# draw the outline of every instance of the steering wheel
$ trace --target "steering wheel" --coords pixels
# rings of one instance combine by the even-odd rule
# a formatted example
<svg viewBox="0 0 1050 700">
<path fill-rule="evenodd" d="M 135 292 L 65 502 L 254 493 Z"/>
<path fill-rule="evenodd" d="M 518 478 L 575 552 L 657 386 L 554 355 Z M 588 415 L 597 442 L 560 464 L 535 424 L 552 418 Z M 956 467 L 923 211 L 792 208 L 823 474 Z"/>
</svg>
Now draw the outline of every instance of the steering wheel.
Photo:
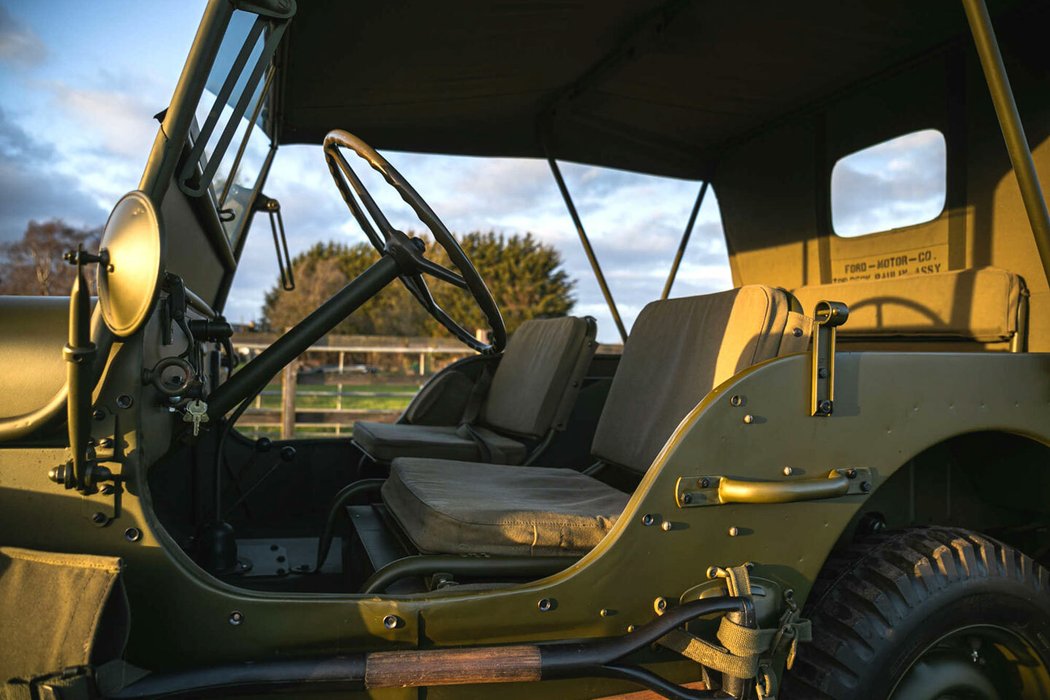
<svg viewBox="0 0 1050 700">
<path fill-rule="evenodd" d="M 323 148 L 328 167 L 344 201 L 372 244 L 380 254 L 393 256 L 403 271 L 399 277 L 410 292 L 434 318 L 466 345 L 484 354 L 497 353 L 505 347 L 507 336 L 503 319 L 496 303 L 476 268 L 437 215 L 400 173 L 380 154 L 359 138 L 343 130 L 336 129 L 326 135 Z M 413 210 L 448 256 L 458 273 L 424 257 L 425 244 L 420 238 L 411 238 L 392 226 L 341 152 L 341 147 L 351 150 L 376 170 Z M 430 275 L 469 292 L 483 313 L 491 329 L 491 342 L 485 344 L 438 306 L 423 275 Z"/>
</svg>

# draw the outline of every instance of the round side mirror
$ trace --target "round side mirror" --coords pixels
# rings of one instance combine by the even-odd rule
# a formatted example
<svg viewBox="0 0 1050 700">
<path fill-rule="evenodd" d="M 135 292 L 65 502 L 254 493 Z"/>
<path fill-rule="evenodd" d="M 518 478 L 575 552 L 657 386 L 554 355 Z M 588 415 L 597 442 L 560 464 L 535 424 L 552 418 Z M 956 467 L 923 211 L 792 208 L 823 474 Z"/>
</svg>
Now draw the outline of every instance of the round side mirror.
<svg viewBox="0 0 1050 700">
<path fill-rule="evenodd" d="M 156 301 L 161 277 L 163 237 L 159 218 L 151 200 L 141 191 L 132 191 L 123 197 L 115 206 L 105 226 L 100 245 L 101 262 L 98 267 L 98 290 L 102 316 L 109 329 L 118 337 L 130 337 L 146 323 Z"/>
</svg>

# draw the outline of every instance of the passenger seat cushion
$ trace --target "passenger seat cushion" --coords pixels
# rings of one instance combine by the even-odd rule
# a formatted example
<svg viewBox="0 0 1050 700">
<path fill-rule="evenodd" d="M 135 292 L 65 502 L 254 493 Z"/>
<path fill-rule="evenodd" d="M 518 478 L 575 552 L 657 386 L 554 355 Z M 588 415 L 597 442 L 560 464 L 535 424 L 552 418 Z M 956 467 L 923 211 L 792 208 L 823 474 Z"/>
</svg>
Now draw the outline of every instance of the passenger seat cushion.
<svg viewBox="0 0 1050 700">
<path fill-rule="evenodd" d="M 915 336 L 971 339 L 980 342 L 1008 341 L 1017 331 L 1018 309 L 1023 282 L 1020 277 L 1001 269 L 989 267 L 924 275 L 909 275 L 887 280 L 851 282 L 801 287 L 794 292 L 806 312 L 811 313 L 818 302 L 824 300 L 845 302 L 850 310 L 849 319 L 837 331 L 845 337 L 900 337 Z"/>
<path fill-rule="evenodd" d="M 628 502 L 628 495 L 572 469 L 503 466 L 444 460 L 402 458 L 394 461 L 389 478 L 382 487 L 383 500 L 391 514 L 418 549 L 425 553 L 479 553 L 517 556 L 581 555 L 593 548 L 611 528 Z"/>
<path fill-rule="evenodd" d="M 755 284 L 720 293 L 652 302 L 639 314 L 624 349 L 592 444 L 592 455 L 644 474 L 678 424 L 712 389 L 753 364 L 788 353 L 806 351 L 811 325 L 809 319 L 791 310 L 791 297 L 783 290 Z"/>
<path fill-rule="evenodd" d="M 585 354 L 588 361 L 593 352 L 594 324 L 583 318 L 563 317 L 558 318 L 531 320 L 521 325 L 512 336 L 495 374 L 480 416 L 480 422 L 499 431 L 531 437 L 541 437 L 549 431 L 564 397 L 572 382 L 581 378 L 572 376 L 577 369 L 585 370 L 586 366 L 580 367 L 581 354 Z"/>
<path fill-rule="evenodd" d="M 456 426 L 434 426 L 399 423 L 394 424 L 363 421 L 354 424 L 353 441 L 371 457 L 378 462 L 387 463 L 399 457 L 433 457 L 457 460 L 477 460 L 482 458 L 477 445 L 469 436 L 463 436 Z M 492 447 L 498 449 L 507 464 L 519 464 L 525 460 L 527 453 L 524 443 L 475 425 L 474 430 Z"/>
</svg>

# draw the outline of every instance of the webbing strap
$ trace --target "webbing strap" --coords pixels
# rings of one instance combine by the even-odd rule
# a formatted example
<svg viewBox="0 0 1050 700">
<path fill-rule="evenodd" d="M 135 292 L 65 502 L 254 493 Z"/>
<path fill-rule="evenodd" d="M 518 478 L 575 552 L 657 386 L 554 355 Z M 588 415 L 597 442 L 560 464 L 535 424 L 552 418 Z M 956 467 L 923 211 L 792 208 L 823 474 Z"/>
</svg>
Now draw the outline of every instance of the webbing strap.
<svg viewBox="0 0 1050 700">
<path fill-rule="evenodd" d="M 778 633 L 780 629 L 754 629 L 743 626 L 731 621 L 726 617 L 722 617 L 716 636 L 723 646 L 736 656 L 758 656 L 771 648 L 772 641 Z"/>
<path fill-rule="evenodd" d="M 461 437 L 471 439 L 478 448 L 482 462 L 497 464 L 507 464 L 506 454 L 495 445 L 485 439 L 475 428 L 482 406 L 491 386 L 494 374 L 490 365 L 486 364 L 476 382 L 468 398 L 457 434 Z"/>
<path fill-rule="evenodd" d="M 758 656 L 737 656 L 728 651 L 684 631 L 675 629 L 657 642 L 704 666 L 737 678 L 752 678 L 758 673 Z"/>
<path fill-rule="evenodd" d="M 494 374 L 489 364 L 486 364 L 474 385 L 468 398 L 461 421 L 461 425 L 475 425 L 480 414 L 482 405 L 489 392 L 493 379 Z"/>
</svg>

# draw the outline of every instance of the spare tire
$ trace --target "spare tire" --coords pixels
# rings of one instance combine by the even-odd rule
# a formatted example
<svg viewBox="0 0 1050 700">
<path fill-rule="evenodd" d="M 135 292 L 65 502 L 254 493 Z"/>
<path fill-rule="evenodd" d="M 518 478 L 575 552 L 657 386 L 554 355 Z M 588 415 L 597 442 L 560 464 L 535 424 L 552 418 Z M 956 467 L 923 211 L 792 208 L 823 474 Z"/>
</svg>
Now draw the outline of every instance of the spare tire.
<svg viewBox="0 0 1050 700">
<path fill-rule="evenodd" d="M 833 556 L 828 560 L 807 602 L 803 616 L 813 620 L 813 642 L 801 645 L 793 667 L 783 678 L 781 697 L 791 699 L 829 698 L 836 700 L 892 700 L 1050 699 L 1050 573 L 1018 550 L 982 534 L 958 528 L 928 527 L 874 535 Z"/>
</svg>

